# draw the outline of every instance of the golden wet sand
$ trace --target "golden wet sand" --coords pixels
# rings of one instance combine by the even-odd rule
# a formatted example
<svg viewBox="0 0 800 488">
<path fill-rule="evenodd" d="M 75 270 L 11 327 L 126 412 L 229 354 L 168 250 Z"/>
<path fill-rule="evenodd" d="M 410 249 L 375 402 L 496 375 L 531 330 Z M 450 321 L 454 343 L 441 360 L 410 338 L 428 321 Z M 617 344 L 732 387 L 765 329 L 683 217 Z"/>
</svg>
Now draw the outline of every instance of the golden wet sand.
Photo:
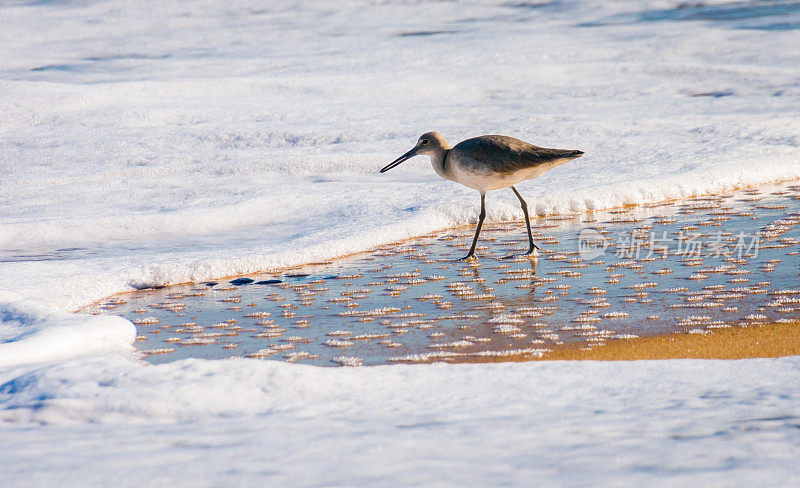
<svg viewBox="0 0 800 488">
<path fill-rule="evenodd" d="M 582 345 L 569 345 L 551 350 L 538 357 L 523 354 L 516 356 L 494 357 L 480 357 L 472 356 L 463 358 L 463 362 L 487 362 L 549 360 L 572 360 L 621 361 L 677 359 L 727 359 L 766 358 L 800 355 L 800 321 L 790 323 L 774 323 L 742 327 L 722 328 L 704 333 L 680 333 L 646 337 L 610 340 L 604 345 L 588 348 Z"/>
</svg>

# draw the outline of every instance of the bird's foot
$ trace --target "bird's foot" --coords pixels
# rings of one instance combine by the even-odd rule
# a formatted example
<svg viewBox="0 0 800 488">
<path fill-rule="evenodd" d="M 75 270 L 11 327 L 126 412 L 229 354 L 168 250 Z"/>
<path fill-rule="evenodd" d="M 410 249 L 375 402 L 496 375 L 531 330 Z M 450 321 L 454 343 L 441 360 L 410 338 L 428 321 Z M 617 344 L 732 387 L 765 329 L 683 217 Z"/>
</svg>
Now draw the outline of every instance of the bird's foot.
<svg viewBox="0 0 800 488">
<path fill-rule="evenodd" d="M 540 248 L 532 241 L 531 240 L 529 250 L 525 253 L 526 257 L 527 255 L 538 256 L 538 251 Z"/>
<path fill-rule="evenodd" d="M 500 258 L 503 260 L 510 259 L 518 257 L 526 257 L 530 259 L 534 259 L 538 257 L 538 247 L 534 248 L 527 251 L 528 252 L 522 253 L 511 254 Z"/>
<path fill-rule="evenodd" d="M 468 255 L 456 260 L 456 262 L 469 261 L 476 261 L 477 259 L 477 257 L 473 254 L 468 254 Z"/>
</svg>

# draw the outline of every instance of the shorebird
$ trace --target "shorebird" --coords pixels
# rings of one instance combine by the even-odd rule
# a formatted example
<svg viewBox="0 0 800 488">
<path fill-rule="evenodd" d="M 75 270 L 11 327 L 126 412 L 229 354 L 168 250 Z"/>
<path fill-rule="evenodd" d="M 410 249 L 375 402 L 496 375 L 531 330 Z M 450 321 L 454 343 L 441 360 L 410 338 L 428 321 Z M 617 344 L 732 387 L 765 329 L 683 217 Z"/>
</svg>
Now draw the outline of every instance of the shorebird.
<svg viewBox="0 0 800 488">
<path fill-rule="evenodd" d="M 476 232 L 469 252 L 462 260 L 474 258 L 475 249 L 485 217 L 485 195 L 487 191 L 510 187 L 519 200 L 525 219 L 529 240 L 529 248 L 525 255 L 530 255 L 537 247 L 533 241 L 527 206 L 525 201 L 513 185 L 522 181 L 535 178 L 553 168 L 583 155 L 583 151 L 545 148 L 539 147 L 511 137 L 498 135 L 485 135 L 465 140 L 451 147 L 443 136 L 436 132 L 429 132 L 420 136 L 415 146 L 410 150 L 380 170 L 382 174 L 416 155 L 429 155 L 435 171 L 439 176 L 477 190 L 480 194 L 481 206 Z"/>
</svg>

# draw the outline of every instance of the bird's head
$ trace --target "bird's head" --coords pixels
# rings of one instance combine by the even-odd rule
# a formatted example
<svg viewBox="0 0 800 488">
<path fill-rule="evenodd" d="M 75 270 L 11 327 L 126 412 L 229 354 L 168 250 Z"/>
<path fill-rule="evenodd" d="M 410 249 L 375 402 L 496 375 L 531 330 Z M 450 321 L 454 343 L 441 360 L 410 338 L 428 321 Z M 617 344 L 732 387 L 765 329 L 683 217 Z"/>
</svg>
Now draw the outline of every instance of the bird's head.
<svg viewBox="0 0 800 488">
<path fill-rule="evenodd" d="M 434 156 L 445 150 L 450 148 L 449 144 L 443 136 L 437 132 L 428 132 L 420 136 L 415 146 L 409 151 L 380 170 L 381 173 L 388 171 L 401 163 L 417 155 L 425 155 Z"/>
</svg>

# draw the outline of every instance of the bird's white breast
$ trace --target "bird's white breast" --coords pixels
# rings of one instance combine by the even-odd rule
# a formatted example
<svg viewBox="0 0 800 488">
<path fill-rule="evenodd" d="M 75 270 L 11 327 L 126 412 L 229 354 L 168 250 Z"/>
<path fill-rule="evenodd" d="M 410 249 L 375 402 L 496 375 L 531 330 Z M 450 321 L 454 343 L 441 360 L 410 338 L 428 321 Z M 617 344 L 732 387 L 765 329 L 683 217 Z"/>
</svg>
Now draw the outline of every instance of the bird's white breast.
<svg viewBox="0 0 800 488">
<path fill-rule="evenodd" d="M 451 179 L 456 182 L 477 190 L 482 193 L 492 190 L 506 188 L 525 180 L 537 177 L 548 170 L 550 167 L 538 167 L 528 168 L 512 173 L 498 173 L 487 171 L 480 171 L 469 168 L 465 168 L 459 164 L 457 160 L 452 162 L 451 173 Z"/>
</svg>

